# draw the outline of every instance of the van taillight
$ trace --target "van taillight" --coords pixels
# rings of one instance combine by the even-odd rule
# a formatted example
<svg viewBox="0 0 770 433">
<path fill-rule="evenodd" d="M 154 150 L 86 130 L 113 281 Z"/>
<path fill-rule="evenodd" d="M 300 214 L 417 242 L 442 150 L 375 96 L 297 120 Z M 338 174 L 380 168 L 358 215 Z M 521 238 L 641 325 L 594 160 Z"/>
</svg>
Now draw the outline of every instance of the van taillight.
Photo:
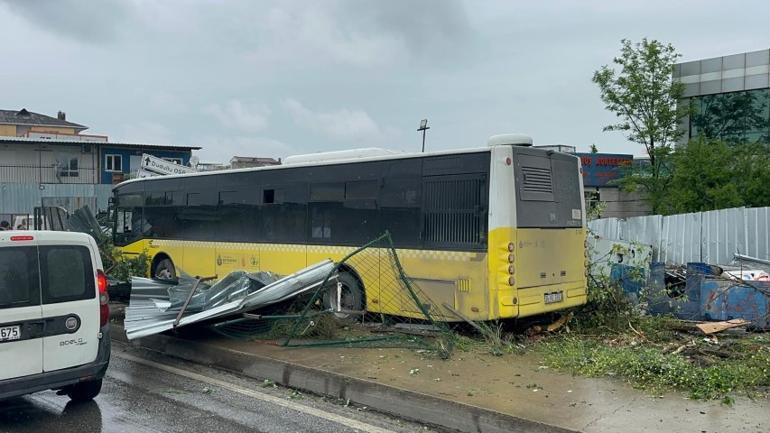
<svg viewBox="0 0 770 433">
<path fill-rule="evenodd" d="M 10 239 L 12 241 L 29 241 L 34 240 L 34 237 L 29 235 L 18 235 L 14 236 L 11 236 Z"/>
<path fill-rule="evenodd" d="M 100 314 L 100 326 L 104 326 L 108 323 L 109 319 L 109 298 L 107 288 L 107 278 L 105 274 L 102 270 L 97 270 L 97 283 L 99 292 Z"/>
</svg>

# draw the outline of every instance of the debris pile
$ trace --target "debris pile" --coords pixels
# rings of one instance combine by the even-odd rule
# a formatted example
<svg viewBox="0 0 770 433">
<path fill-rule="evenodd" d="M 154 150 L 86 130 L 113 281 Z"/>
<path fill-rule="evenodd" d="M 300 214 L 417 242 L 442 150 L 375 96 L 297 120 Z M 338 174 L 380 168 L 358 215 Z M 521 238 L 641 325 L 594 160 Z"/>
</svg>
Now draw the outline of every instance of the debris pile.
<svg viewBox="0 0 770 433">
<path fill-rule="evenodd" d="M 654 314 L 670 314 L 680 319 L 700 321 L 730 321 L 736 319 L 746 320 L 749 328 L 761 329 L 765 330 L 770 329 L 770 278 L 764 270 L 732 265 L 719 266 L 702 263 L 688 263 L 686 267 L 667 267 L 664 272 L 655 272 L 656 266 L 661 268 L 662 264 L 654 264 L 651 275 L 664 281 L 649 281 L 649 313 Z"/>
</svg>

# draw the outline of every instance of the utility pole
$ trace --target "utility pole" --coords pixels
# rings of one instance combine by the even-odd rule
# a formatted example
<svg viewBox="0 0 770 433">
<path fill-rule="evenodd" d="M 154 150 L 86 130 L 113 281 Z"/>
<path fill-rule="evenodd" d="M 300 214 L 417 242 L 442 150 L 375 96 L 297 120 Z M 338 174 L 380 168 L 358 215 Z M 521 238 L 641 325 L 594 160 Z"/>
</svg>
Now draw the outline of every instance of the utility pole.
<svg viewBox="0 0 770 433">
<path fill-rule="evenodd" d="M 420 126 L 417 131 L 419 132 L 422 131 L 422 151 L 424 154 L 425 150 L 425 145 L 426 131 L 431 128 L 427 126 L 428 120 L 429 119 L 424 119 L 420 121 Z"/>
</svg>

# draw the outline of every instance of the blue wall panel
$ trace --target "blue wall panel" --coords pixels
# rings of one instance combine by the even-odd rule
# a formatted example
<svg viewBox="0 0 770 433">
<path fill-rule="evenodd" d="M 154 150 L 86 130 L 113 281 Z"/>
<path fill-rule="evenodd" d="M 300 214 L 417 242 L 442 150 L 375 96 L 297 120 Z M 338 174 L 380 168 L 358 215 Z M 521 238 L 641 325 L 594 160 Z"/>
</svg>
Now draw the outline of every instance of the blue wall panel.
<svg viewBox="0 0 770 433">
<path fill-rule="evenodd" d="M 102 146 L 100 166 L 101 166 L 101 184 L 112 184 L 112 172 L 106 171 L 106 155 L 122 155 L 122 172 L 127 174 L 139 167 L 130 167 L 130 162 L 131 156 L 140 156 L 145 153 L 161 158 L 181 158 L 184 165 L 188 165 L 192 151 L 165 150 L 157 149 L 149 149 Z"/>
</svg>

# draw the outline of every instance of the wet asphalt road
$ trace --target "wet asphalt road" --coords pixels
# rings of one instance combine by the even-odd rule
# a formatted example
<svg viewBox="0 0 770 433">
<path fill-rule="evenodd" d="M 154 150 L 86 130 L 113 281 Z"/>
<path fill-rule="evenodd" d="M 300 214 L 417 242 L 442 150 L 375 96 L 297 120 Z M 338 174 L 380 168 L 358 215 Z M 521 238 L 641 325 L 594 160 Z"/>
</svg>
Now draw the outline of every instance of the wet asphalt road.
<svg viewBox="0 0 770 433">
<path fill-rule="evenodd" d="M 116 344 L 101 394 L 92 402 L 84 404 L 73 404 L 64 396 L 57 396 L 52 390 L 21 398 L 0 402 L 0 432 L 78 433 L 211 432 L 239 433 L 244 432 L 350 432 L 367 431 L 379 433 L 396 432 L 431 432 L 436 430 L 369 411 L 364 408 L 348 406 L 343 402 L 302 394 L 295 391 L 220 371 L 174 360 L 143 351 Z"/>
</svg>

